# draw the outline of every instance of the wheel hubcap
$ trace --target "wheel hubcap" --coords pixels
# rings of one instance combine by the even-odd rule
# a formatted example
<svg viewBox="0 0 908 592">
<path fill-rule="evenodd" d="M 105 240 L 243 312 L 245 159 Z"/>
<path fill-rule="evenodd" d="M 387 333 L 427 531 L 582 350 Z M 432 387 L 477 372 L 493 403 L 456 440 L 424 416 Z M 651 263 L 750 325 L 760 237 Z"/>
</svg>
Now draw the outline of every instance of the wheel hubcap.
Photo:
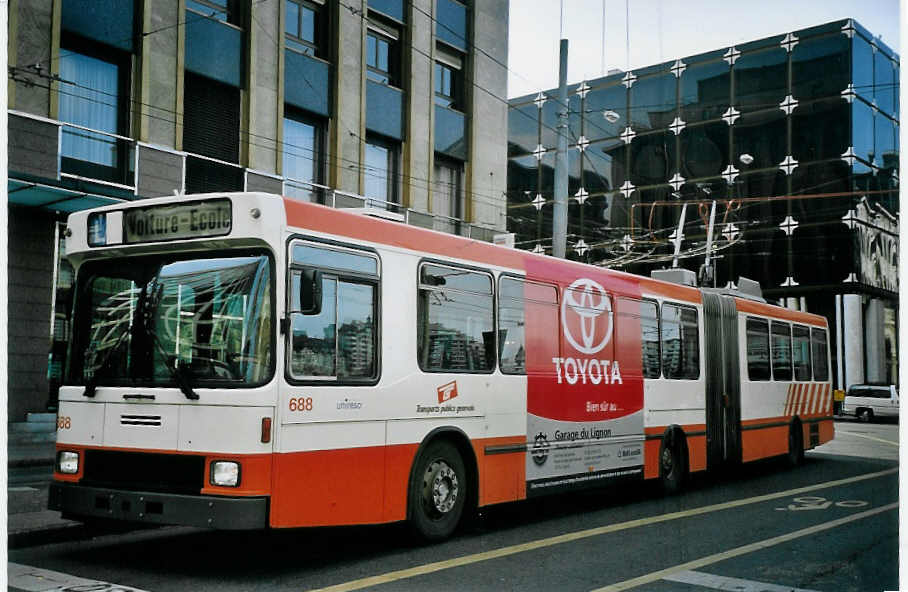
<svg viewBox="0 0 908 592">
<path fill-rule="evenodd" d="M 673 467 L 673 460 L 671 450 L 667 448 L 665 448 L 662 453 L 661 460 L 663 469 L 666 474 L 670 473 Z"/>
<path fill-rule="evenodd" d="M 437 460 L 429 465 L 424 481 L 423 498 L 426 506 L 439 515 L 446 514 L 453 509 L 459 495 L 459 480 L 454 470 L 444 460 Z"/>
</svg>

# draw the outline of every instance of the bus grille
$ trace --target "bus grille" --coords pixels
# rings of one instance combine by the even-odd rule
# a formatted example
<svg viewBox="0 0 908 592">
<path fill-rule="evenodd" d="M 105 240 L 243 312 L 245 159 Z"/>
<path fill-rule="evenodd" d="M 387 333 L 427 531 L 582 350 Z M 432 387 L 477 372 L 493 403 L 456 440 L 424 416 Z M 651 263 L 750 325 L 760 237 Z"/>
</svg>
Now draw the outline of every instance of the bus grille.
<svg viewBox="0 0 908 592">
<path fill-rule="evenodd" d="M 87 486 L 162 493 L 199 494 L 204 485 L 204 474 L 205 460 L 204 456 L 178 455 L 97 450 L 86 450 L 85 455 L 84 475 L 80 483 Z"/>
</svg>

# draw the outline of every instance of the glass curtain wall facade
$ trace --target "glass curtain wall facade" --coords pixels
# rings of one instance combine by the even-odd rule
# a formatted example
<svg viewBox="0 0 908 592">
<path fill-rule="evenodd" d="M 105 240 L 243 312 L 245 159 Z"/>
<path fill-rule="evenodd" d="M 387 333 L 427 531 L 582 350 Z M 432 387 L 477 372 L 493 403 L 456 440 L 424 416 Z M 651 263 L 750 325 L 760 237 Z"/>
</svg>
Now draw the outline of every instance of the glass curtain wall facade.
<svg viewBox="0 0 908 592">
<path fill-rule="evenodd" d="M 861 211 L 872 212 L 872 217 L 894 217 L 898 211 L 899 57 L 853 20 L 843 20 L 569 86 L 569 189 L 568 258 L 648 275 L 651 270 L 671 266 L 682 205 L 686 203 L 679 264 L 696 272 L 705 261 L 706 227 L 715 201 L 715 286 L 725 286 L 742 276 L 759 280 L 768 299 L 808 297 L 811 310 L 834 318 L 832 294 L 858 291 L 882 297 L 896 305 L 895 255 L 882 248 L 868 255 L 869 243 L 898 241 L 884 227 L 855 221 Z M 554 160 L 557 141 L 557 88 L 509 101 L 508 226 L 520 248 L 551 253 Z M 885 260 L 869 272 L 861 260 Z"/>
<path fill-rule="evenodd" d="M 858 269 L 847 263 L 858 255 L 843 217 L 863 198 L 894 215 L 898 209 L 898 57 L 853 21 L 843 21 L 569 86 L 569 253 L 570 258 L 642 272 L 664 266 L 675 246 L 668 241 L 677 227 L 683 202 L 690 202 L 685 218 L 682 266 L 697 270 L 704 257 L 690 252 L 705 240 L 704 208 L 717 201 L 716 221 L 720 252 L 716 281 L 721 286 L 742 276 L 759 278 L 766 289 L 810 285 L 839 284 Z M 508 210 L 510 231 L 516 232 L 520 248 L 550 250 L 554 159 L 557 142 L 557 89 L 511 101 L 509 116 Z"/>
</svg>

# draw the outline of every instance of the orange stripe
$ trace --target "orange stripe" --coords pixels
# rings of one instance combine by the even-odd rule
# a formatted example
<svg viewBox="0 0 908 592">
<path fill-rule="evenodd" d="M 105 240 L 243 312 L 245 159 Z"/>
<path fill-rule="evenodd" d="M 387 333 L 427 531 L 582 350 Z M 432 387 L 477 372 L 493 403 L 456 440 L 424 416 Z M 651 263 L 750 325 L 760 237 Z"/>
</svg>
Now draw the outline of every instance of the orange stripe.
<svg viewBox="0 0 908 592">
<path fill-rule="evenodd" d="M 738 312 L 757 314 L 811 325 L 826 328 L 827 322 L 825 317 L 817 315 L 783 308 L 763 303 L 742 299 L 736 299 L 736 307 Z"/>
<path fill-rule="evenodd" d="M 794 393 L 797 387 L 797 384 L 790 384 L 788 388 L 788 392 L 785 405 L 783 412 L 783 415 L 787 416 L 790 415 L 793 398 Z"/>
</svg>

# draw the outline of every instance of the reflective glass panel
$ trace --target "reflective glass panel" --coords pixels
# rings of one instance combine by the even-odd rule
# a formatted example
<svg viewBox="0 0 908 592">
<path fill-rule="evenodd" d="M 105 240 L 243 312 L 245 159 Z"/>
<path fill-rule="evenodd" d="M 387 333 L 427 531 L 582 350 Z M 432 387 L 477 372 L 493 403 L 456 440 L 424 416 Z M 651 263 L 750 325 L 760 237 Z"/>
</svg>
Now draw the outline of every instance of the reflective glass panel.
<svg viewBox="0 0 908 592">
<path fill-rule="evenodd" d="M 860 35 L 854 35 L 852 39 L 852 82 L 855 92 L 869 102 L 873 101 L 874 56 L 872 47 L 869 42 Z"/>
<path fill-rule="evenodd" d="M 778 166 L 784 159 L 787 154 L 787 125 L 785 113 L 776 107 L 768 110 L 743 114 L 732 127 L 733 146 L 732 163 L 742 174 L 751 171 Z M 750 164 L 744 164 L 739 160 L 742 154 L 749 154 L 753 160 Z"/>
<path fill-rule="evenodd" d="M 895 140 L 896 127 L 893 121 L 883 114 L 878 112 L 874 116 L 874 160 L 873 164 L 881 168 L 894 168 L 898 166 L 898 154 L 896 149 Z"/>
<path fill-rule="evenodd" d="M 509 107 L 508 112 L 508 156 L 531 153 L 539 143 L 539 110 L 534 103 L 515 107 Z"/>
<path fill-rule="evenodd" d="M 682 119 L 689 124 L 697 122 L 720 118 L 730 106 L 731 80 L 729 64 L 723 60 L 719 60 L 700 64 L 690 65 L 682 72 L 680 82 L 681 104 Z"/>
<path fill-rule="evenodd" d="M 672 73 L 636 79 L 630 90 L 630 111 L 631 127 L 637 132 L 665 128 L 677 117 L 677 79 Z"/>
<path fill-rule="evenodd" d="M 875 128 L 873 111 L 870 105 L 860 100 L 855 99 L 852 104 L 852 145 L 854 149 L 854 154 L 868 163 L 873 163 L 875 156 L 874 131 Z"/>
<path fill-rule="evenodd" d="M 584 186 L 589 193 L 611 191 L 621 187 L 627 179 L 626 166 L 627 145 L 621 139 L 614 139 L 592 144 L 591 143 L 584 153 L 583 174 Z"/>
<path fill-rule="evenodd" d="M 627 89 L 623 84 L 617 83 L 606 87 L 590 90 L 584 101 L 584 135 L 592 141 L 603 138 L 618 137 L 623 130 L 630 125 L 627 115 Z"/>
<path fill-rule="evenodd" d="M 801 103 L 792 114 L 792 156 L 799 162 L 838 158 L 848 150 L 850 140 L 849 119 L 849 104 L 837 97 L 836 99 Z"/>
<path fill-rule="evenodd" d="M 850 81 L 849 39 L 841 33 L 830 35 L 801 39 L 792 51 L 792 93 L 795 99 L 802 101 L 826 97 L 839 97 Z"/>
<path fill-rule="evenodd" d="M 676 170 L 676 135 L 671 132 L 637 135 L 631 143 L 630 166 L 630 180 L 636 186 L 654 185 L 668 182 Z"/>
<path fill-rule="evenodd" d="M 709 177 L 719 175 L 728 166 L 729 144 L 729 129 L 725 122 L 693 126 L 688 126 L 680 133 L 681 159 L 681 175 L 688 179 Z"/>
<path fill-rule="evenodd" d="M 892 116 L 895 108 L 895 96 L 896 92 L 893 63 L 883 52 L 879 51 L 874 55 L 874 94 L 877 106 L 885 113 Z"/>
<path fill-rule="evenodd" d="M 768 50 L 742 54 L 733 67 L 734 73 L 735 106 L 741 113 L 778 107 L 788 93 L 787 51 L 779 46 Z"/>
</svg>

